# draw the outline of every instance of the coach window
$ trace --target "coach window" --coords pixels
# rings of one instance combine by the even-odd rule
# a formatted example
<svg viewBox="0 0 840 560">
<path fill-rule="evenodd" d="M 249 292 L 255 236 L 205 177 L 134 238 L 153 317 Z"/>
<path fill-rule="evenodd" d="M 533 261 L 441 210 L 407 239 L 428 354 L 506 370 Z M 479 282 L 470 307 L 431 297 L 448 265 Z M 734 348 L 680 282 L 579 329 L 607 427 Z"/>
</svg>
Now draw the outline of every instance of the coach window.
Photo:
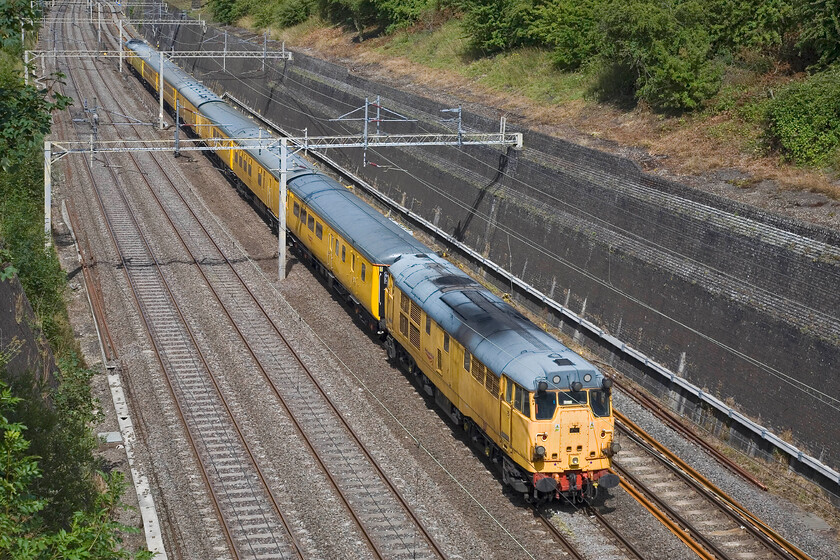
<svg viewBox="0 0 840 560">
<path fill-rule="evenodd" d="M 471 356 L 470 352 L 466 350 L 464 352 L 464 367 L 465 371 L 470 372 Z"/>
<path fill-rule="evenodd" d="M 295 217 L 299 217 L 300 215 L 300 207 L 298 203 L 294 201 L 293 206 L 293 213 Z"/>
<path fill-rule="evenodd" d="M 316 223 L 315 230 L 316 236 L 318 239 L 322 239 L 323 233 L 322 224 L 318 223 Z"/>
<path fill-rule="evenodd" d="M 337 240 L 335 240 L 335 247 L 334 254 L 337 255 L 339 254 L 339 241 Z"/>
<path fill-rule="evenodd" d="M 506 378 L 505 380 L 506 386 L 506 395 L 505 399 L 507 403 L 513 404 L 513 393 L 514 383 L 510 379 Z"/>
<path fill-rule="evenodd" d="M 248 172 L 249 176 L 252 175 L 252 166 L 249 160 L 248 165 Z"/>
<path fill-rule="evenodd" d="M 311 215 L 309 215 L 307 224 L 308 228 L 310 231 L 314 231 L 314 227 L 315 221 L 314 217 Z"/>
<path fill-rule="evenodd" d="M 360 275 L 362 283 L 363 282 L 365 282 L 366 274 L 366 266 L 363 262 L 361 266 L 361 271 Z"/>
<path fill-rule="evenodd" d="M 341 258 L 342 262 L 346 262 L 346 246 L 344 245 L 342 245 L 341 252 Z"/>
<path fill-rule="evenodd" d="M 427 314 L 426 319 L 425 329 L 427 335 L 430 335 L 431 327 L 431 319 Z"/>
<path fill-rule="evenodd" d="M 448 333 L 444 333 L 444 337 L 443 346 L 444 351 L 449 352 L 450 340 L 449 334 Z"/>
<path fill-rule="evenodd" d="M 306 210 L 302 208 L 301 210 L 300 219 L 301 223 L 304 225 L 306 224 L 307 218 L 307 212 Z"/>
<path fill-rule="evenodd" d="M 261 186 L 262 186 L 262 174 L 258 167 L 258 185 Z"/>
</svg>

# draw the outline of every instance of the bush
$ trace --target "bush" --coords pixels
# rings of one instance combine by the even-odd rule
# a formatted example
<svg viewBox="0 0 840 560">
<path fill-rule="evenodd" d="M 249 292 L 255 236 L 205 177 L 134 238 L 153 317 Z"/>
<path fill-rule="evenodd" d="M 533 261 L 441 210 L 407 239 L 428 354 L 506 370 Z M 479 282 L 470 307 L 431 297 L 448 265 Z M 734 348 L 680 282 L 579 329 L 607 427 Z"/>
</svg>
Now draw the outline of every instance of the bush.
<svg viewBox="0 0 840 560">
<path fill-rule="evenodd" d="M 654 108 L 670 111 L 693 110 L 720 89 L 722 66 L 712 59 L 712 44 L 710 35 L 706 30 L 705 5 L 696 0 L 668 0 L 664 2 L 653 0 L 614 0 L 606 9 L 604 20 L 604 34 L 612 42 L 604 53 L 608 62 L 627 67 L 635 76 L 636 97 L 645 100 Z"/>
<path fill-rule="evenodd" d="M 469 40 L 470 48 L 484 54 L 490 54 L 526 44 L 528 40 L 527 22 L 534 18 L 531 12 L 533 5 L 529 0 L 468 0 L 465 4 L 466 11 L 463 18 L 463 27 Z"/>
<path fill-rule="evenodd" d="M 801 49 L 809 51 L 817 58 L 817 62 L 822 68 L 830 65 L 840 59 L 840 15 L 838 15 L 838 4 L 836 0 L 812 0 L 798 3 L 796 11 L 796 18 L 802 27 L 798 45 Z"/>
<path fill-rule="evenodd" d="M 552 59 L 557 66 L 563 69 L 574 70 L 602 51 L 604 41 L 602 31 L 599 27 L 603 0 L 553 0 L 535 7 L 528 31 L 529 37 L 537 43 L 549 46 L 554 48 Z"/>
<path fill-rule="evenodd" d="M 823 72 L 813 75 L 803 82 L 792 83 L 777 95 L 768 108 L 768 136 L 786 159 L 800 165 L 818 165 L 826 163 L 837 151 L 840 144 L 840 68 L 834 67 Z"/>
</svg>

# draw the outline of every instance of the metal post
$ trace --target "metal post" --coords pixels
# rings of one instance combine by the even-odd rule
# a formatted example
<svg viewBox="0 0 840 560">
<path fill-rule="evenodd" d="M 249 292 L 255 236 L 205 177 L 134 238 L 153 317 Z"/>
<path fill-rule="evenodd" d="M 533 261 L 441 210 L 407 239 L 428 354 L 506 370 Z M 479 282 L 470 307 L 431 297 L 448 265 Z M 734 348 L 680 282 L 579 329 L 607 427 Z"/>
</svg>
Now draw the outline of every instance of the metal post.
<svg viewBox="0 0 840 560">
<path fill-rule="evenodd" d="M 180 108 L 180 101 L 176 97 L 176 109 L 175 122 L 174 133 L 175 151 L 174 153 L 175 157 L 179 157 L 179 130 Z"/>
<path fill-rule="evenodd" d="M 102 12 L 102 7 L 101 3 L 97 3 L 98 9 L 98 26 L 97 31 L 98 43 L 101 44 L 101 34 Z"/>
<path fill-rule="evenodd" d="M 459 105 L 457 110 L 458 114 L 458 141 L 459 147 L 462 143 L 462 137 L 463 133 L 462 124 L 462 107 Z"/>
<path fill-rule="evenodd" d="M 376 134 L 379 135 L 380 133 L 380 121 L 381 115 L 380 111 L 381 111 L 380 97 L 381 96 L 377 95 L 376 102 Z"/>
<path fill-rule="evenodd" d="M 24 67 L 25 85 L 27 85 L 28 87 L 29 81 L 29 57 L 30 53 L 27 49 L 24 52 Z"/>
<path fill-rule="evenodd" d="M 224 39 L 223 60 L 223 71 L 227 72 L 226 71 L 226 60 L 228 37 L 226 29 L 224 32 Z"/>
<path fill-rule="evenodd" d="M 278 276 L 279 280 L 285 279 L 286 275 L 286 213 L 288 149 L 288 142 L 287 138 L 281 138 L 280 173 L 280 179 L 278 209 Z"/>
<path fill-rule="evenodd" d="M 162 50 L 159 54 L 159 64 L 160 62 L 159 71 L 159 126 L 162 131 L 165 128 L 164 123 L 164 74 L 163 72 L 164 58 Z"/>
<path fill-rule="evenodd" d="M 119 72 L 123 74 L 123 59 L 124 55 L 123 50 L 123 22 L 122 18 L 118 18 L 119 36 Z"/>
<path fill-rule="evenodd" d="M 366 167 L 367 163 L 366 157 L 366 153 L 368 145 L 368 136 L 369 114 L 369 102 L 368 98 L 365 99 L 364 124 L 364 140 L 363 163 L 363 167 Z"/>
<path fill-rule="evenodd" d="M 44 146 L 44 219 L 45 247 L 48 249 L 51 245 L 51 141 L 45 141 Z"/>
<path fill-rule="evenodd" d="M 262 67 L 262 71 L 265 72 L 265 68 L 267 55 L 267 42 L 268 32 L 264 33 L 264 45 L 263 54 Z"/>
</svg>

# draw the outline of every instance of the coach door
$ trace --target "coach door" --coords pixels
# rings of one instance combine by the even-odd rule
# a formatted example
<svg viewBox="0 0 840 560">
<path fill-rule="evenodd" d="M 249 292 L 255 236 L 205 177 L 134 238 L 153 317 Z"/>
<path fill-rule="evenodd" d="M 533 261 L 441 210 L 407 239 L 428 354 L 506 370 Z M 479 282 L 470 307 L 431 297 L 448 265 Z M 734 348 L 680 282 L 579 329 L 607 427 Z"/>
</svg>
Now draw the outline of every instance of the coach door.
<svg viewBox="0 0 840 560">
<path fill-rule="evenodd" d="M 504 386 L 503 398 L 500 399 L 500 429 L 501 445 L 504 450 L 508 450 L 510 447 L 511 421 L 514 383 L 509 379 L 502 375 Z"/>
</svg>

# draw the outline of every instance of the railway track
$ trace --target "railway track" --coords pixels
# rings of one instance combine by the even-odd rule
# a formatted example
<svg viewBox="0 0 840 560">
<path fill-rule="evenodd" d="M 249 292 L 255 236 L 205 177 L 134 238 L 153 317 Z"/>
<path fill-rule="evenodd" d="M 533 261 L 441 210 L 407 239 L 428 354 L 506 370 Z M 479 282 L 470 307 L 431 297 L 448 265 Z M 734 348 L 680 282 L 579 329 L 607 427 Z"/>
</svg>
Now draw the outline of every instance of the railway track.
<svg viewBox="0 0 840 560">
<path fill-rule="evenodd" d="M 443 552 L 324 391 L 313 374 L 263 308 L 172 183 L 156 189 L 145 179 L 144 166 L 152 165 L 167 176 L 157 156 L 144 157 L 128 156 L 194 263 L 226 263 L 226 267 L 195 265 L 261 372 L 354 519 L 376 558 L 444 558 Z M 217 507 L 217 512 L 227 530 L 230 549 L 238 557 L 246 557 L 245 550 L 256 551 L 255 557 L 291 557 L 289 551 L 284 551 L 276 534 L 283 532 L 294 554 L 301 555 L 298 547 L 288 530 L 277 503 L 270 495 L 269 484 L 262 483 L 262 496 L 251 487 L 251 499 L 246 499 L 241 482 L 265 478 L 219 388 L 190 327 L 122 189 L 120 179 L 109 166 L 112 189 L 98 185 L 90 165 L 86 164 L 91 181 L 96 185 L 100 208 L 124 263 L 126 275 L 172 391 Z M 264 508 L 271 502 L 277 519 L 272 520 Z M 287 348 L 282 359 L 277 355 L 278 341 Z M 312 383 L 294 383 L 303 372 Z M 221 418 L 229 419 L 234 429 L 219 425 Z M 252 458 L 247 466 L 236 460 L 243 456 Z M 238 527 L 229 521 L 243 519 L 248 523 Z M 195 240 L 194 232 L 203 231 L 205 239 Z M 290 386 L 296 393 L 292 400 L 287 393 Z M 78 91 L 78 82 L 72 73 L 71 78 Z M 260 533 L 255 526 L 271 531 Z M 235 492 L 236 499 L 224 500 Z"/>
<path fill-rule="evenodd" d="M 318 376 L 297 352 L 237 270 L 237 263 L 231 262 L 174 182 L 153 186 L 147 180 L 144 184 L 221 308 L 271 390 L 353 518 L 374 556 L 381 558 L 431 558 L 446 557 L 412 509 L 370 453 L 318 381 Z M 159 356 L 161 367 L 169 376 L 170 389 L 179 406 L 195 454 L 205 466 L 203 479 L 214 495 L 218 516 L 228 531 L 228 545 L 236 557 L 302 557 L 301 550 L 285 522 L 280 504 L 271 497 L 271 488 L 231 411 L 185 315 L 178 306 L 177 296 L 155 256 L 121 188 L 99 191 L 100 208 L 108 223 L 114 244 L 119 250 L 140 311 Z M 718 544 L 711 538 L 702 546 L 719 558 L 808 558 L 781 554 L 764 556 L 730 539 Z M 620 536 L 596 510 L 588 510 L 631 557 L 643 558 L 642 554 Z M 162 175 L 170 176 L 157 155 L 142 159 L 130 157 L 141 176 L 150 164 Z M 539 517 L 574 558 L 583 558 L 548 519 Z M 251 486 L 223 486 L 226 475 L 242 474 Z M 267 510 L 244 499 L 247 492 L 272 504 Z M 213 434 L 220 416 L 231 419 L 218 438 Z M 238 510 L 226 500 L 232 495 L 243 496 L 244 509 Z M 110 167 L 107 172 L 114 187 L 124 182 Z M 713 537 L 733 537 L 731 529 L 715 529 Z M 624 477 L 642 487 L 642 483 L 626 471 Z M 250 456 L 244 464 L 236 463 L 235 457 Z M 87 163 L 87 172 L 94 183 L 94 172 Z M 726 547 L 740 549 L 732 555 L 727 555 Z M 231 516 L 246 523 L 229 523 Z"/>
<path fill-rule="evenodd" d="M 618 429 L 625 435 L 622 452 L 614 462 L 615 471 L 622 477 L 622 487 L 665 524 L 690 548 L 702 558 L 722 560 L 760 560 L 764 559 L 807 560 L 808 556 L 754 516 L 679 458 L 665 449 L 639 427 L 620 413 L 616 413 Z"/>
<path fill-rule="evenodd" d="M 105 181 L 86 159 L 84 167 L 94 187 L 100 210 L 122 261 L 125 275 L 170 390 L 204 481 L 209 490 L 216 513 L 225 530 L 225 538 L 232 554 L 237 558 L 302 558 L 297 542 L 291 534 L 239 424 L 221 394 L 213 370 L 199 347 L 195 336 L 165 277 L 122 187 L 126 186 L 110 165 L 104 168 L 107 175 Z M 70 81 L 76 92 L 81 91 L 77 72 L 70 72 Z M 141 169 L 139 162 L 131 155 L 132 161 Z"/>
</svg>

